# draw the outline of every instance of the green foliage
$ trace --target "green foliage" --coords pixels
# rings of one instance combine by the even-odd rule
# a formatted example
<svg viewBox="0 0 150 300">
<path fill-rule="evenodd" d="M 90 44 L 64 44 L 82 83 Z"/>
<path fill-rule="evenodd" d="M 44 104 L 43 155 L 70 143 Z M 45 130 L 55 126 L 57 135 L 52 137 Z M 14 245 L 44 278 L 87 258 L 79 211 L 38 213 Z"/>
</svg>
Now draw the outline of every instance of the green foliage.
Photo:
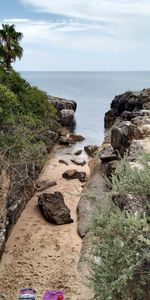
<svg viewBox="0 0 150 300">
<path fill-rule="evenodd" d="M 94 299 L 103 300 L 144 300 L 150 298 L 150 256 L 149 251 L 150 247 L 149 208 L 148 201 L 150 194 L 150 153 L 143 152 L 137 154 L 136 166 L 129 162 L 127 157 L 124 157 L 119 163 L 113 175 L 110 184 L 113 192 L 116 192 L 125 197 L 126 193 L 140 197 L 144 197 L 147 199 L 146 204 L 147 208 L 144 214 L 145 204 L 143 204 L 143 212 L 137 213 L 122 211 L 116 206 L 112 206 L 109 211 L 99 210 L 93 221 L 93 231 L 96 238 L 96 242 L 94 248 L 94 254 L 95 260 L 92 264 L 92 279 L 96 295 Z"/>
<path fill-rule="evenodd" d="M 17 99 L 14 93 L 9 90 L 8 89 L 8 88 L 1 84 L 0 85 L 0 120 L 1 124 L 14 124 L 16 120 L 16 118 L 19 112 L 18 109 Z"/>
<path fill-rule="evenodd" d="M 145 196 L 147 196 L 146 197 L 150 195 L 150 153 L 141 153 L 137 155 L 137 159 L 139 166 L 137 167 L 133 167 L 129 162 L 126 156 L 123 160 L 121 160 L 112 176 L 112 180 L 111 184 L 112 190 L 119 193 L 120 194 L 124 194 L 129 193 L 134 195 Z"/>
<path fill-rule="evenodd" d="M 56 119 L 56 111 L 55 107 L 48 102 L 47 94 L 34 87 L 32 87 L 26 80 L 22 79 L 20 75 L 14 71 L 9 72 L 5 72 L 4 68 L 1 65 L 0 70 L 0 154 L 4 153 L 6 158 L 11 160 L 13 162 L 18 161 L 18 163 L 27 163 L 31 162 L 36 161 L 36 163 L 42 161 L 43 156 L 46 154 L 46 145 L 38 139 L 43 131 L 43 133 L 48 130 L 56 130 L 58 126 Z"/>
<path fill-rule="evenodd" d="M 94 299 L 105 300 L 141 300 L 148 299 L 148 286 L 150 283 L 150 268 L 149 270 L 150 263 L 149 246 L 150 248 L 149 226 L 147 218 L 145 215 L 134 215 L 123 211 L 122 213 L 117 207 L 113 207 L 108 213 L 104 213 L 95 217 L 94 222 L 94 232 L 96 236 L 96 245 L 94 250 L 95 262 L 92 263 L 93 273 L 93 281 L 96 294 Z"/>
<path fill-rule="evenodd" d="M 19 43 L 23 36 L 24 35 L 20 32 L 16 32 L 14 23 L 13 25 L 6 24 L 2 24 L 2 29 L 0 29 L 0 62 L 9 72 L 11 69 L 11 63 L 15 61 L 18 57 L 20 60 L 23 54 L 23 49 L 20 45 Z"/>
</svg>

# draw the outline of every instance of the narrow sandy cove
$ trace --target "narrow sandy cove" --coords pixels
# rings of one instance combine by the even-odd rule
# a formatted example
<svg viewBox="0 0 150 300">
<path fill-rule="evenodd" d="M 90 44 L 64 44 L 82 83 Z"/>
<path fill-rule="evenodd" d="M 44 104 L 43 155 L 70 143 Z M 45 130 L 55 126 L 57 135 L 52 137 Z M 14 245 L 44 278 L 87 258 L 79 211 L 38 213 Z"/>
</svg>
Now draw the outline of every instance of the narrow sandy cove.
<svg viewBox="0 0 150 300">
<path fill-rule="evenodd" d="M 78 271 L 77 267 L 80 255 L 82 241 L 77 233 L 77 218 L 76 209 L 82 189 L 82 183 L 77 180 L 72 180 L 68 181 L 62 178 L 62 173 L 66 170 L 72 168 L 89 173 L 88 164 L 83 167 L 77 166 L 69 161 L 73 157 L 71 148 L 56 149 L 52 159 L 48 162 L 40 176 L 40 180 L 53 179 L 57 181 L 57 186 L 47 189 L 45 192 L 61 191 L 64 197 L 66 205 L 70 208 L 74 223 L 61 226 L 52 225 L 45 221 L 37 207 L 37 192 L 34 196 L 28 203 L 18 222 L 15 226 L 7 242 L 0 266 L 0 294 L 4 293 L 8 299 L 17 300 L 18 290 L 23 287 L 34 287 L 37 291 L 37 300 L 41 299 L 44 289 L 65 289 L 65 300 L 82 300 L 89 299 L 89 289 L 83 285 L 82 280 Z M 69 166 L 59 163 L 59 159 L 65 159 L 69 164 Z M 80 156 L 85 159 L 85 153 Z"/>
</svg>

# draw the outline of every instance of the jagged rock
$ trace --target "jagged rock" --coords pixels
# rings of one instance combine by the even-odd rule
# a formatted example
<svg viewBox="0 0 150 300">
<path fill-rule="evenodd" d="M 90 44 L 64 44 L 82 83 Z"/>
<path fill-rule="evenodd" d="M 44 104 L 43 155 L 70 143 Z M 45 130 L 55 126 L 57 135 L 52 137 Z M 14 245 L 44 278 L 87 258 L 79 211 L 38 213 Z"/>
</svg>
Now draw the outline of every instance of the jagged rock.
<svg viewBox="0 0 150 300">
<path fill-rule="evenodd" d="M 74 120 L 74 110 L 70 109 L 64 109 L 60 111 L 58 115 L 59 116 L 59 120 L 62 126 L 71 126 Z"/>
<path fill-rule="evenodd" d="M 117 160 L 112 160 L 114 161 L 107 162 L 103 162 L 101 165 L 101 172 L 107 176 L 107 177 L 111 179 L 112 174 L 115 170 L 119 163 L 119 161 Z"/>
<path fill-rule="evenodd" d="M 68 162 L 62 159 L 61 160 L 60 158 L 59 163 L 67 165 L 69 165 Z"/>
<path fill-rule="evenodd" d="M 102 150 L 99 154 L 99 158 L 104 162 L 109 162 L 115 160 L 119 159 L 118 158 L 118 157 L 117 153 L 114 152 L 112 147 L 111 145 L 107 147 Z"/>
<path fill-rule="evenodd" d="M 93 157 L 97 154 L 98 146 L 96 145 L 88 145 L 90 146 L 86 146 L 85 145 L 84 150 L 89 156 Z"/>
<path fill-rule="evenodd" d="M 70 133 L 69 136 L 70 140 L 72 140 L 74 142 L 79 142 L 85 140 L 85 138 L 81 135 L 73 133 Z"/>
<path fill-rule="evenodd" d="M 81 154 L 82 152 L 82 150 L 78 150 L 73 154 L 77 156 Z"/>
<path fill-rule="evenodd" d="M 83 166 L 87 163 L 86 162 L 85 160 L 81 160 L 71 159 L 71 161 L 75 164 L 79 166 Z"/>
<path fill-rule="evenodd" d="M 134 136 L 134 132 L 135 126 L 128 121 L 124 122 L 122 122 L 119 127 L 114 126 L 111 131 L 111 144 L 114 150 L 114 151 L 117 149 L 122 157 L 130 145 Z"/>
<path fill-rule="evenodd" d="M 47 193 L 48 194 L 45 193 L 39 196 L 38 201 L 38 205 L 42 213 L 46 220 L 52 223 L 59 225 L 68 224 L 73 222 L 72 218 L 71 220 L 70 211 L 68 207 L 67 207 L 64 201 L 62 194 L 59 192 L 54 192 L 53 194 Z"/>
<path fill-rule="evenodd" d="M 146 197 L 144 197 L 128 194 L 123 195 L 115 194 L 113 196 L 112 194 L 112 199 L 115 204 L 122 210 L 127 209 L 125 210 L 132 211 L 134 213 L 138 212 L 143 211 L 144 206 L 144 202 L 145 204 L 147 200 Z"/>
<path fill-rule="evenodd" d="M 76 102 L 72 100 L 68 100 L 61 98 L 49 96 L 48 99 L 50 103 L 54 105 L 58 112 L 64 109 L 69 109 L 70 111 L 70 109 L 74 111 L 75 112 L 77 107 L 77 103 Z"/>
<path fill-rule="evenodd" d="M 144 91 L 137 92 L 133 92 L 129 91 L 123 94 L 119 95 L 115 97 L 111 104 L 111 110 L 108 111 L 105 115 L 105 128 L 110 128 L 114 123 L 117 117 L 121 116 L 123 119 L 130 120 L 133 118 L 137 111 L 138 115 L 140 110 L 149 110 L 150 108 L 150 95 L 148 90 L 144 90 Z"/>
<path fill-rule="evenodd" d="M 37 183 L 36 186 L 36 190 L 38 191 L 42 191 L 46 189 L 54 186 L 57 185 L 56 181 L 52 180 L 42 180 L 42 181 Z"/>
<path fill-rule="evenodd" d="M 74 169 L 72 169 L 65 171 L 62 175 L 62 177 L 68 180 L 77 179 L 81 182 L 85 182 L 86 180 L 86 173 L 84 172 L 80 172 Z"/>
<path fill-rule="evenodd" d="M 66 134 L 65 136 L 63 132 L 63 135 L 60 136 L 59 142 L 62 144 L 68 145 L 70 144 L 74 144 L 79 141 L 83 141 L 84 139 L 84 137 L 80 135 L 73 133 L 68 133 L 66 130 Z"/>
<path fill-rule="evenodd" d="M 61 136 L 59 139 L 59 143 L 63 145 L 69 145 L 70 143 L 70 141 L 69 141 L 67 136 Z"/>
</svg>

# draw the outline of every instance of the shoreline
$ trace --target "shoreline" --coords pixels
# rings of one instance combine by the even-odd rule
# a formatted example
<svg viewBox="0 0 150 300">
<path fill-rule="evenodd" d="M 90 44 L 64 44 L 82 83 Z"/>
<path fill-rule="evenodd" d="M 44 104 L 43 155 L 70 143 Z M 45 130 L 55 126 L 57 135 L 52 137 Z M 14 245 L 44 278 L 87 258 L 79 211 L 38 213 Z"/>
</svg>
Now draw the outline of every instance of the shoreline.
<svg viewBox="0 0 150 300">
<path fill-rule="evenodd" d="M 72 180 L 68 181 L 62 178 L 62 173 L 67 169 L 74 168 L 80 171 L 85 171 L 89 174 L 87 163 L 84 167 L 74 165 L 70 160 L 72 153 L 69 154 L 69 147 L 64 148 L 56 146 L 52 153 L 52 158 L 46 164 L 38 180 L 43 180 L 52 177 L 52 179 L 57 181 L 57 185 L 43 192 L 48 192 L 61 191 L 65 198 L 65 202 L 71 211 L 71 215 L 74 219 L 74 223 L 60 226 L 53 225 L 45 221 L 37 207 L 37 196 L 42 193 L 36 193 L 31 199 L 22 213 L 17 223 L 14 227 L 6 244 L 5 249 L 0 266 L 0 291 L 9 298 L 11 296 L 12 300 L 16 299 L 19 288 L 26 286 L 33 287 L 38 291 L 37 300 L 41 299 L 42 293 L 46 288 L 53 289 L 65 289 L 65 299 L 78 300 L 86 299 L 89 293 L 89 289 L 82 284 L 81 276 L 78 270 L 78 263 L 80 256 L 82 241 L 77 232 L 77 217 L 76 208 L 79 200 L 79 196 L 83 189 L 82 184 L 79 180 Z M 59 163 L 60 158 L 68 161 L 68 166 Z M 85 156 L 87 161 L 87 156 Z"/>
</svg>

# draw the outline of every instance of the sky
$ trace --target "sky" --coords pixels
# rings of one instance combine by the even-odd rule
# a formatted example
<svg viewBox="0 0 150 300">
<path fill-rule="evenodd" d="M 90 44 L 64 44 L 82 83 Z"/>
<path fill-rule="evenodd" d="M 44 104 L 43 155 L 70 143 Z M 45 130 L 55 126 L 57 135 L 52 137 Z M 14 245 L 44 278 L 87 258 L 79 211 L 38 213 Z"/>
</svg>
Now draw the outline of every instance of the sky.
<svg viewBox="0 0 150 300">
<path fill-rule="evenodd" d="M 150 0 L 0 0 L 0 23 L 15 24 L 17 31 L 21 31 L 24 36 L 22 43 L 24 54 L 21 61 L 17 60 L 14 67 L 19 71 L 95 71 L 150 70 Z"/>
</svg>

